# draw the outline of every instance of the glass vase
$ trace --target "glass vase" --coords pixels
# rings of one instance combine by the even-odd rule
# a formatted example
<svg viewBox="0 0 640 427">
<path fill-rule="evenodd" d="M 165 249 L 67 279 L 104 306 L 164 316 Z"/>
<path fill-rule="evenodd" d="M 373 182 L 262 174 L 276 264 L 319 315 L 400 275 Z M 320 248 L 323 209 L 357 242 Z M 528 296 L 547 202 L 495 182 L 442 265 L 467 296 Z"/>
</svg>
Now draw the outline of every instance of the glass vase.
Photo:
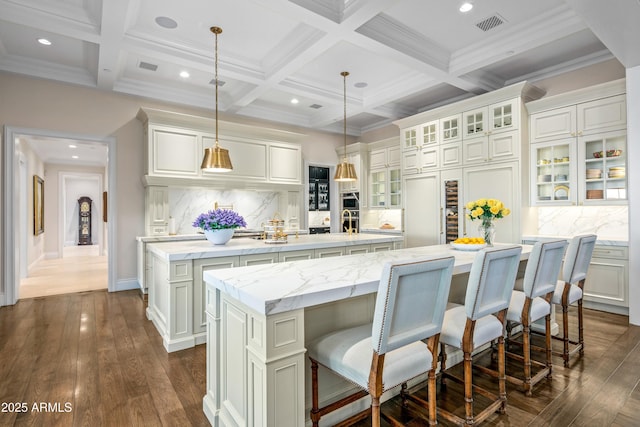
<svg viewBox="0 0 640 427">
<path fill-rule="evenodd" d="M 484 238 L 485 242 L 487 246 L 493 246 L 495 237 L 495 227 L 491 220 L 483 220 L 481 224 L 479 225 L 478 230 L 480 237 Z"/>
</svg>

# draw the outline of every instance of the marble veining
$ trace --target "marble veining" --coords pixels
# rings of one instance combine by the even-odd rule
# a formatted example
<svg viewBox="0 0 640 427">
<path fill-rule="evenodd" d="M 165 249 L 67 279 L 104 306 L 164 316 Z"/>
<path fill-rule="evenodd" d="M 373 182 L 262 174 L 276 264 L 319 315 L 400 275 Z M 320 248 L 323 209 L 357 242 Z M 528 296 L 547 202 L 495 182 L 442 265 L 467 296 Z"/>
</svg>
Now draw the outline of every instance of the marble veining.
<svg viewBox="0 0 640 427">
<path fill-rule="evenodd" d="M 379 279 L 385 262 L 401 260 L 412 260 L 429 257 L 455 256 L 454 274 L 467 273 L 477 253 L 453 250 L 449 245 L 431 246 L 347 256 L 327 259 L 319 259 L 208 271 L 204 273 L 204 279 L 208 285 L 216 288 L 263 314 L 273 314 L 335 301 L 355 296 L 363 295 L 377 291 Z M 524 244 L 521 259 L 527 259 L 532 247 Z"/>
<path fill-rule="evenodd" d="M 370 209 L 361 211 L 361 229 L 376 229 L 386 223 L 390 224 L 398 230 L 402 228 L 402 209 Z"/>
<path fill-rule="evenodd" d="M 591 233 L 598 235 L 599 239 L 628 241 L 629 232 L 628 219 L 628 206 L 578 206 L 574 207 L 538 207 L 538 234 L 549 236 L 572 236 Z"/>
<path fill-rule="evenodd" d="M 192 234 L 197 230 L 191 226 L 196 217 L 202 213 L 213 209 L 216 201 L 221 205 L 233 205 L 233 209 L 245 218 L 248 229 L 260 229 L 262 224 L 273 217 L 274 213 L 278 211 L 279 201 L 279 193 L 266 191 L 228 190 L 216 190 L 197 188 L 169 188 L 169 213 L 176 221 L 176 228 L 177 234 Z"/>
</svg>

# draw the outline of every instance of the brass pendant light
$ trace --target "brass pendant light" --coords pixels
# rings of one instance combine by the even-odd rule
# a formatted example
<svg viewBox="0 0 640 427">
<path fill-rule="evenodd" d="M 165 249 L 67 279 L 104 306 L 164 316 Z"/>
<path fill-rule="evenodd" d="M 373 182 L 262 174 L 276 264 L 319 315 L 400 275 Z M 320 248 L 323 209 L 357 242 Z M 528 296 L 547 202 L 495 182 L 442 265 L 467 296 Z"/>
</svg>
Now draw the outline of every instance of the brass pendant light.
<svg viewBox="0 0 640 427">
<path fill-rule="evenodd" d="M 345 182 L 356 181 L 357 177 L 354 165 L 348 162 L 347 153 L 347 142 L 346 144 L 347 136 L 347 126 L 346 121 L 347 117 L 346 110 L 346 78 L 350 73 L 346 71 L 341 72 L 341 76 L 343 76 L 344 85 L 344 118 L 343 122 L 344 128 L 344 157 L 342 162 L 337 165 L 336 171 L 334 176 L 334 180 L 338 182 Z"/>
<path fill-rule="evenodd" d="M 210 31 L 215 34 L 215 146 L 210 148 L 206 148 L 201 166 L 202 171 L 215 172 L 228 172 L 233 169 L 228 150 L 220 147 L 218 140 L 218 57 L 218 35 L 222 33 L 222 28 L 214 26 L 210 28 Z"/>
</svg>

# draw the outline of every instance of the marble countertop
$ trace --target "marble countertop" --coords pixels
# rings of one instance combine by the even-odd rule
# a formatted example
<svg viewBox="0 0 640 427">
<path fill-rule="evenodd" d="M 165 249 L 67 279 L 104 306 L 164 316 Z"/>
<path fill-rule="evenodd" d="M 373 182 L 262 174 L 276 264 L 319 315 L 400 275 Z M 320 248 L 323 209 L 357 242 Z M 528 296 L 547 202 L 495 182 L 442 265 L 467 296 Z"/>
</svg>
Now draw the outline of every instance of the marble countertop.
<svg viewBox="0 0 640 427">
<path fill-rule="evenodd" d="M 136 241 L 145 243 L 164 242 L 189 241 L 190 240 L 205 240 L 205 237 L 203 233 L 194 233 L 192 234 L 178 234 L 174 235 L 152 236 L 137 236 Z M 242 229 L 234 235 L 234 238 L 242 238 L 241 234 L 251 234 L 260 233 L 262 230 L 246 230 Z M 309 234 L 308 230 L 298 230 L 298 234 Z M 286 234 L 287 233 L 295 234 L 295 231 L 285 230 Z"/>
<path fill-rule="evenodd" d="M 206 271 L 203 276 L 206 283 L 222 291 L 262 314 L 274 314 L 376 292 L 384 263 L 388 261 L 416 259 L 426 257 L 455 256 L 454 275 L 469 272 L 476 252 L 454 250 L 448 245 L 430 246 L 331 258 L 319 259 Z M 527 259 L 532 247 L 524 244 L 521 259 Z"/>
<path fill-rule="evenodd" d="M 385 234 L 398 235 L 402 235 L 403 233 L 401 229 L 387 229 L 373 228 L 361 227 L 360 230 L 361 233 L 378 233 Z"/>
<path fill-rule="evenodd" d="M 376 243 L 400 242 L 404 239 L 400 236 L 377 234 L 355 234 L 350 236 L 345 233 L 329 233 L 313 235 L 299 235 L 298 239 L 294 235 L 289 236 L 288 243 L 276 244 L 268 244 L 263 241 L 249 238 L 234 238 L 224 245 L 215 246 L 205 240 L 189 240 L 152 243 L 148 245 L 148 249 L 153 253 L 169 261 L 243 255 L 262 253 L 279 252 L 357 245 L 364 245 Z"/>
<path fill-rule="evenodd" d="M 602 236 L 598 235 L 596 243 L 597 245 L 612 246 L 619 246 L 628 247 L 629 244 L 628 239 L 623 239 L 619 237 Z M 547 235 L 526 235 L 522 237 L 523 241 L 535 241 L 549 239 L 570 239 L 575 236 Z"/>
</svg>

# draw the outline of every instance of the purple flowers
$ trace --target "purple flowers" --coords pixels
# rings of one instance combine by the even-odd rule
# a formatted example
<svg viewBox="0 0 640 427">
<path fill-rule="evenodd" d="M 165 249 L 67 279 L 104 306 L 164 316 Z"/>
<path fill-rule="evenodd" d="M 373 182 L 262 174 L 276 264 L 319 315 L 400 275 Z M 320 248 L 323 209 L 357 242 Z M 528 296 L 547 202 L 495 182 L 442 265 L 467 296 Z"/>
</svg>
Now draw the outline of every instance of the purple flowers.
<svg viewBox="0 0 640 427">
<path fill-rule="evenodd" d="M 234 211 L 233 210 L 219 209 L 215 209 L 199 215 L 193 223 L 193 227 L 198 227 L 204 230 L 212 230 L 245 227 L 247 225 L 243 217 Z"/>
</svg>

